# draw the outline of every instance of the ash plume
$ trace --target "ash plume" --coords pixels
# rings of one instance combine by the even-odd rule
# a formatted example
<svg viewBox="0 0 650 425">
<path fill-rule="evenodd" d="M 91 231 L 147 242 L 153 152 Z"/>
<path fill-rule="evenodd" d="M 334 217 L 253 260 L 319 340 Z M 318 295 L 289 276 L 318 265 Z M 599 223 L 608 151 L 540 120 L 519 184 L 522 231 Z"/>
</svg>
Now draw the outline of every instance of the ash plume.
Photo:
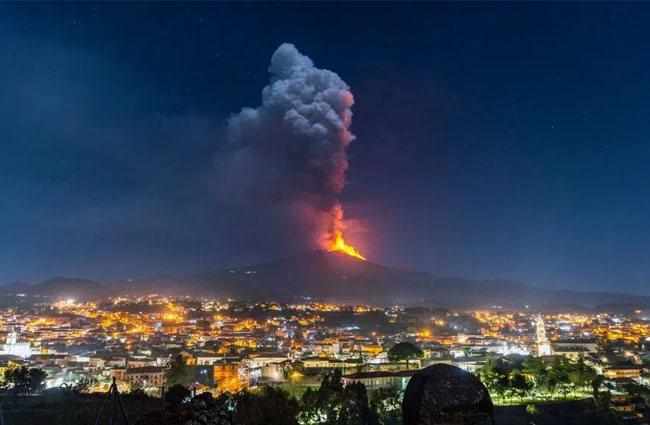
<svg viewBox="0 0 650 425">
<path fill-rule="evenodd" d="M 241 208 L 238 220 L 252 219 L 255 223 L 249 228 L 256 232 L 274 232 L 272 228 L 283 234 L 288 226 L 294 234 L 300 231 L 303 243 L 311 247 L 327 247 L 342 226 L 342 210 L 338 197 L 345 184 L 345 174 L 348 167 L 347 146 L 355 138 L 349 130 L 354 100 L 349 87 L 335 72 L 315 67 L 311 59 L 298 51 L 294 45 L 286 43 L 278 47 L 272 57 L 268 70 L 271 75 L 269 84 L 262 90 L 262 103 L 255 108 L 246 107 L 228 119 L 226 133 L 228 148 L 217 155 L 216 165 L 221 183 L 220 193 L 228 197 L 229 202 L 238 202 Z"/>
</svg>

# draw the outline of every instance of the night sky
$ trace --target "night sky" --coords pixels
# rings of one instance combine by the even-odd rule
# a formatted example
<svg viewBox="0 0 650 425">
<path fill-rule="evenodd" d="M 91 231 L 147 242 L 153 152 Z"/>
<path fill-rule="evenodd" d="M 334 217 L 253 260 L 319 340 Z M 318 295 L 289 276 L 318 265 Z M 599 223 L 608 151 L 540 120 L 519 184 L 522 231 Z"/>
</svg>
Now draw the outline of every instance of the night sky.
<svg viewBox="0 0 650 425">
<path fill-rule="evenodd" d="M 363 226 L 352 242 L 370 259 L 378 263 L 413 267 L 438 274 L 477 278 L 507 278 L 543 287 L 617 290 L 649 295 L 650 255 L 650 3 L 345 4 L 221 4 L 123 3 L 2 4 L 0 13 L 0 282 L 37 281 L 56 275 L 87 277 L 102 281 L 159 274 L 183 274 L 280 258 L 302 251 L 300 235 L 282 234 L 269 222 L 269 231 L 246 232 L 228 203 L 214 194 L 243 177 L 216 172 L 215 157 L 225 142 L 225 121 L 246 106 L 259 106 L 262 88 L 268 84 L 270 55 L 284 42 L 292 43 L 319 67 L 335 71 L 350 87 L 355 99 L 347 183 L 341 197 L 347 218 Z"/>
</svg>

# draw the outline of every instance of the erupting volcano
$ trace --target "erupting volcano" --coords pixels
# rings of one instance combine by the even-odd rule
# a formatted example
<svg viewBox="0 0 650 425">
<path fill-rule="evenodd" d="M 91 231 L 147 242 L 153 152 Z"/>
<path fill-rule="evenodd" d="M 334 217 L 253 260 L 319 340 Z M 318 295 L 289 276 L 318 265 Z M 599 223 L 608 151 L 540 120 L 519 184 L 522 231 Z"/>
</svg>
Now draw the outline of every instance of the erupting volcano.
<svg viewBox="0 0 650 425">
<path fill-rule="evenodd" d="M 344 239 L 341 232 L 338 229 L 335 233 L 335 238 L 331 246 L 328 250 L 329 252 L 336 251 L 342 252 L 349 255 L 365 261 L 367 259 L 362 255 L 352 246 L 347 244 Z"/>
<path fill-rule="evenodd" d="M 270 83 L 262 90 L 262 104 L 255 108 L 245 108 L 228 119 L 227 134 L 230 148 L 217 156 L 217 167 L 222 176 L 221 181 L 232 181 L 232 176 L 243 176 L 234 186 L 224 185 L 224 201 L 230 204 L 239 199 L 245 204 L 236 220 L 241 221 L 243 215 L 254 214 L 249 225 L 239 227 L 256 235 L 266 234 L 270 240 L 277 241 L 270 233 L 293 236 L 307 249 L 319 248 L 329 251 L 338 251 L 362 260 L 367 260 L 359 251 L 345 241 L 343 234 L 348 224 L 343 221 L 343 209 L 339 197 L 345 185 L 348 166 L 348 146 L 356 138 L 350 130 L 354 98 L 349 86 L 334 72 L 316 67 L 310 58 L 300 53 L 293 44 L 284 43 L 273 54 L 268 70 L 271 74 Z"/>
<path fill-rule="evenodd" d="M 341 204 L 336 204 L 328 218 L 333 222 L 329 225 L 330 229 L 323 237 L 323 243 L 321 244 L 326 251 L 330 252 L 335 251 L 344 253 L 362 260 L 367 260 L 357 249 L 346 242 L 343 236 L 344 223 L 343 218 L 343 210 Z"/>
</svg>

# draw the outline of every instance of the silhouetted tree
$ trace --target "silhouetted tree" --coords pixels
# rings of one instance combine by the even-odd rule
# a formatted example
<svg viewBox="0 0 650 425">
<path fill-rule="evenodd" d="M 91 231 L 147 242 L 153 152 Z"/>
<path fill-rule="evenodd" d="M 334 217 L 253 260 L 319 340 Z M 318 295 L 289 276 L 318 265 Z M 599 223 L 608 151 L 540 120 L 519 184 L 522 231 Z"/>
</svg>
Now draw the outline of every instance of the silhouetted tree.
<svg viewBox="0 0 650 425">
<path fill-rule="evenodd" d="M 165 401 L 171 404 L 179 404 L 184 400 L 191 395 L 190 390 L 186 387 L 182 385 L 177 384 L 169 387 L 165 395 Z"/>
<path fill-rule="evenodd" d="M 378 420 L 381 425 L 402 425 L 401 414 L 401 403 L 403 394 L 396 390 L 391 388 L 381 388 L 372 392 L 369 397 L 369 400 L 371 408 L 376 413 Z"/>
<path fill-rule="evenodd" d="M 388 355 L 388 359 L 391 361 L 406 361 L 407 370 L 409 367 L 409 361 L 423 357 L 423 353 L 422 350 L 413 344 L 408 342 L 402 342 L 395 345 L 389 350 Z"/>
<path fill-rule="evenodd" d="M 37 368 L 28 368 L 24 366 L 19 366 L 21 367 L 10 368 L 5 371 L 4 377 L 8 384 L 12 386 L 15 393 L 18 394 L 26 394 L 31 395 L 39 392 L 43 390 L 45 386 L 45 380 L 47 376 L 47 373 Z"/>
<path fill-rule="evenodd" d="M 597 375 L 596 371 L 591 367 L 585 364 L 583 356 L 580 356 L 577 361 L 573 366 L 569 373 L 569 379 L 572 384 L 576 387 L 584 389 Z"/>
<path fill-rule="evenodd" d="M 378 421 L 375 413 L 370 407 L 365 385 L 359 382 L 355 382 L 345 386 L 342 394 L 341 405 L 337 422 L 338 425 L 377 425 Z"/>
<path fill-rule="evenodd" d="M 521 400 L 528 394 L 532 387 L 530 383 L 526 378 L 518 369 L 512 372 L 509 378 L 509 384 L 511 391 L 512 395 L 517 397 Z"/>
<path fill-rule="evenodd" d="M 488 356 L 486 363 L 479 371 L 479 377 L 490 392 L 497 395 L 497 397 L 503 398 L 509 387 L 509 370 L 501 359 L 494 359 Z"/>
<path fill-rule="evenodd" d="M 300 416 L 302 422 L 317 422 L 331 425 L 336 423 L 338 410 L 340 405 L 343 389 L 341 371 L 337 369 L 332 372 L 325 375 L 318 390 L 314 390 L 308 389 L 303 395 L 301 402 L 301 409 Z"/>
<path fill-rule="evenodd" d="M 600 389 L 604 382 L 604 378 L 602 375 L 598 375 L 591 381 L 592 393 L 594 397 L 595 398 L 598 394 Z"/>
<path fill-rule="evenodd" d="M 553 384 L 554 388 L 559 390 L 565 399 L 569 391 L 570 377 L 569 378 L 572 367 L 570 361 L 565 357 L 561 356 L 555 358 L 549 370 L 549 383 Z"/>
<path fill-rule="evenodd" d="M 83 377 L 73 386 L 72 390 L 78 393 L 85 393 L 90 391 L 98 382 L 97 378 L 91 377 Z"/>
<path fill-rule="evenodd" d="M 177 354 L 167 365 L 164 374 L 165 384 L 170 387 L 175 385 L 188 386 L 191 378 L 191 372 L 188 366 L 185 358 L 181 354 Z"/>
<path fill-rule="evenodd" d="M 244 391 L 236 395 L 237 405 L 234 417 L 234 422 L 241 425 L 257 425 L 261 424 L 270 425 L 298 425 L 297 417 L 299 405 L 296 400 L 288 395 L 285 391 L 271 387 L 263 387 L 258 391 L 254 392 Z"/>
</svg>

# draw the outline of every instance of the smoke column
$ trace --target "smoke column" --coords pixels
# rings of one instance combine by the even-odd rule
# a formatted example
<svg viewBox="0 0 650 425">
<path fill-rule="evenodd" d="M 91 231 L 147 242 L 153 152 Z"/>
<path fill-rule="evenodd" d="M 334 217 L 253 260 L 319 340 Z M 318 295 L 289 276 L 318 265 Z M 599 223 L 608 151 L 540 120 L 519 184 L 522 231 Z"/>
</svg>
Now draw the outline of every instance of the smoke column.
<svg viewBox="0 0 650 425">
<path fill-rule="evenodd" d="M 347 146 L 355 139 L 350 129 L 354 99 L 348 85 L 334 72 L 315 67 L 311 59 L 298 51 L 294 45 L 286 43 L 278 47 L 272 57 L 268 70 L 271 75 L 269 84 L 263 89 L 261 105 L 255 108 L 245 108 L 227 120 L 228 151 L 217 155 L 217 167 L 222 174 L 221 178 L 233 180 L 233 176 L 237 176 L 235 186 L 230 193 L 231 199 L 238 196 L 251 205 L 268 206 L 292 217 L 303 231 L 307 232 L 314 246 L 331 249 L 341 235 L 343 223 L 343 210 L 338 198 L 345 185 L 345 174 L 348 167 Z"/>
</svg>

